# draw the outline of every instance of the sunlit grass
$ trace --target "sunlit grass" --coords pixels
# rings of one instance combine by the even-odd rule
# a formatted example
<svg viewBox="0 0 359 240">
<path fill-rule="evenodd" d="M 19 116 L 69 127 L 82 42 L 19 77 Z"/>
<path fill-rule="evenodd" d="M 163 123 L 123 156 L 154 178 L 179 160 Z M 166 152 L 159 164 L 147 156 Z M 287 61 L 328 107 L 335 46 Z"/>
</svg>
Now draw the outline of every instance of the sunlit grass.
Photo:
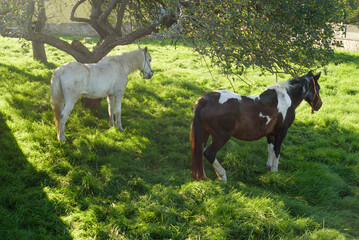
<svg viewBox="0 0 359 240">
<path fill-rule="evenodd" d="M 143 80 L 138 73 L 131 74 L 121 109 L 124 132 L 109 127 L 106 101 L 97 109 L 83 109 L 79 100 L 70 116 L 66 126 L 67 143 L 58 143 L 50 103 L 50 80 L 54 68 L 74 59 L 47 45 L 49 65 L 33 62 L 30 48 L 17 40 L 0 38 L 0 239 L 344 239 L 359 238 L 359 57 L 358 53 L 337 52 L 336 56 L 342 63 L 327 66 L 320 79 L 323 107 L 313 115 L 308 103 L 302 103 L 296 111 L 296 118 L 283 145 L 278 173 L 269 173 L 266 169 L 266 139 L 253 142 L 232 140 L 217 154 L 227 171 L 229 180 L 226 184 L 215 181 L 216 176 L 209 163 L 205 162 L 206 174 L 214 181 L 194 182 L 191 177 L 189 132 L 194 102 L 203 94 L 216 88 L 232 89 L 232 85 L 219 69 L 207 65 L 205 60 L 182 43 L 175 48 L 166 40 L 142 40 L 141 46 L 148 46 L 153 59 L 152 64 L 155 75 L 151 80 Z M 276 82 L 275 75 L 261 76 L 259 71 L 250 69 L 243 77 L 252 87 L 238 79 L 233 82 L 235 90 L 239 94 L 257 95 Z M 115 48 L 112 53 L 137 49 L 137 44 Z M 286 81 L 289 75 L 279 75 L 278 81 Z"/>
</svg>

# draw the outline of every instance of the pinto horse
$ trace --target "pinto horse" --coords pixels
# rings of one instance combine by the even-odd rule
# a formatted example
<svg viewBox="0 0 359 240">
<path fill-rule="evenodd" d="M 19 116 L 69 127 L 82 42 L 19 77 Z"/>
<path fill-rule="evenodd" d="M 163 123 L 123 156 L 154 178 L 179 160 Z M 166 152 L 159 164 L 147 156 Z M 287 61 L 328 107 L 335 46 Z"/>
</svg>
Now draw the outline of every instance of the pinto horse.
<svg viewBox="0 0 359 240">
<path fill-rule="evenodd" d="M 266 136 L 268 145 L 268 156 L 267 167 L 269 171 L 277 171 L 281 146 L 288 129 L 295 119 L 295 110 L 304 99 L 312 106 L 312 112 L 320 110 L 322 103 L 319 93 L 320 87 L 318 83 L 320 73 L 315 76 L 311 72 L 301 77 L 286 81 L 267 88 L 263 93 L 255 97 L 236 94 L 226 90 L 217 90 L 206 94 L 197 100 L 194 107 L 194 116 L 191 127 L 191 133 L 190 137 L 191 143 L 192 173 L 194 179 L 199 180 L 206 179 L 203 162 L 203 154 L 214 168 L 220 181 L 227 181 L 226 172 L 216 158 L 216 154 L 232 136 L 238 139 L 248 141 L 256 140 Z M 212 142 L 204 152 L 203 151 L 211 134 Z"/>
<path fill-rule="evenodd" d="M 52 106 L 54 114 L 58 140 L 62 142 L 66 141 L 65 134 L 65 125 L 68 117 L 80 95 L 90 98 L 98 98 L 107 97 L 108 104 L 109 120 L 110 127 L 114 125 L 122 131 L 123 131 L 121 120 L 121 104 L 125 88 L 128 82 L 128 75 L 136 70 L 140 70 L 145 79 L 149 79 L 153 76 L 153 72 L 151 68 L 151 57 L 146 46 L 146 48 L 126 53 L 122 53 L 112 56 L 105 57 L 96 64 L 84 64 L 76 62 L 71 62 L 63 65 L 55 70 L 51 82 L 51 94 Z M 114 115 L 116 115 L 116 120 L 114 123 Z"/>
</svg>

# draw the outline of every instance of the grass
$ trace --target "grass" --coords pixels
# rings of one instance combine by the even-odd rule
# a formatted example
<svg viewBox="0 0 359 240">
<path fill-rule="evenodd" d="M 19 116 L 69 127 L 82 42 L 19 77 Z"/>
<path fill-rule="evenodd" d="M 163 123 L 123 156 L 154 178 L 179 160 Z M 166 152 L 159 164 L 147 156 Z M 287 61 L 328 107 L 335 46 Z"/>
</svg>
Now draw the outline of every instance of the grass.
<svg viewBox="0 0 359 240">
<path fill-rule="evenodd" d="M 303 102 L 297 110 L 296 120 L 290 129 L 283 145 L 278 173 L 269 173 L 266 169 L 266 141 L 245 142 L 232 139 L 217 155 L 226 170 L 229 179 L 227 183 L 218 182 L 211 166 L 205 162 L 206 174 L 214 181 L 196 182 L 191 179 L 189 135 L 193 104 L 199 96 L 216 88 L 232 88 L 227 79 L 214 67 L 209 74 L 203 59 L 183 43 L 174 48 L 164 40 L 143 40 L 140 44 L 148 46 L 153 59 L 152 64 L 155 75 L 151 80 L 142 80 L 137 72 L 130 76 L 123 103 L 123 132 L 108 127 L 107 103 L 103 100 L 100 109 L 91 110 L 82 108 L 79 100 L 70 116 L 65 129 L 69 143 L 61 144 L 56 140 L 56 131 L 50 105 L 50 80 L 54 68 L 74 59 L 53 48 L 47 47 L 49 65 L 32 61 L 31 49 L 14 39 L 0 38 L 0 239 L 359 239 L 359 84 L 359 53 L 337 52 L 338 64 L 329 64 L 320 80 L 323 107 L 312 116 L 310 106 Z M 238 94 L 259 95 L 267 86 L 275 83 L 275 76 L 261 76 L 256 69 L 247 71 L 245 78 L 253 85 L 251 89 L 239 79 L 233 83 Z M 113 52 L 135 50 L 137 45 L 115 48 Z M 279 75 L 279 81 L 287 80 L 289 76 Z"/>
</svg>

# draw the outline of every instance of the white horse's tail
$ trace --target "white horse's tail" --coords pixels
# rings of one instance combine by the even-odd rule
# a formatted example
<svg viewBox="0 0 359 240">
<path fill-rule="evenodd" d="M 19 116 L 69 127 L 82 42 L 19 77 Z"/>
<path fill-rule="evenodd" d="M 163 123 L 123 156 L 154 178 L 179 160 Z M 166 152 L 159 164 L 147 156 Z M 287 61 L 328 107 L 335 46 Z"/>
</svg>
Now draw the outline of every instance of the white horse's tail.
<svg viewBox="0 0 359 240">
<path fill-rule="evenodd" d="M 55 120 L 55 124 L 57 128 L 57 135 L 60 136 L 60 128 L 59 124 L 60 118 L 61 113 L 64 107 L 64 97 L 62 89 L 61 81 L 60 76 L 62 72 L 62 69 L 56 69 L 51 80 L 51 94 L 52 108 L 54 115 Z"/>
</svg>

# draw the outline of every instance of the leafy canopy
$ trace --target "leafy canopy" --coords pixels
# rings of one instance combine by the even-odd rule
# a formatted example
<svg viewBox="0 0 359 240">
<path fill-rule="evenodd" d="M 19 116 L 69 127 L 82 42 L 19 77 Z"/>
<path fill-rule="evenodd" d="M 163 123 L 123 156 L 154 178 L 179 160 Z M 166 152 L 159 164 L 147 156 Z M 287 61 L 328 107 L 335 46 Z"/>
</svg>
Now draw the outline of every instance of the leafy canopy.
<svg viewBox="0 0 359 240">
<path fill-rule="evenodd" d="M 359 0 L 344 0 L 346 4 L 345 12 L 345 18 L 342 23 L 349 24 L 359 25 Z"/>
<path fill-rule="evenodd" d="M 13 0 L 2 2 L 0 12 L 0 29 L 6 29 L 7 23 L 21 18 L 25 32 L 21 35 L 27 40 L 43 42 L 67 52 L 80 62 L 96 62 L 118 45 L 125 45 L 145 36 L 157 31 L 161 28 L 165 29 L 170 27 L 176 29 L 176 35 L 188 40 L 192 43 L 195 50 L 204 55 L 209 56 L 213 64 L 220 66 L 226 74 L 242 74 L 247 67 L 258 66 L 263 72 L 268 71 L 272 73 L 281 72 L 289 73 L 294 76 L 310 69 L 315 69 L 325 65 L 334 58 L 332 46 L 340 44 L 334 40 L 333 24 L 339 23 L 345 19 L 345 9 L 348 9 L 348 2 L 355 0 L 203 0 L 107 0 L 74 0 L 70 17 L 71 21 L 89 23 L 98 33 L 101 38 L 92 51 L 77 41 L 71 45 L 61 40 L 45 34 L 32 31 L 31 24 L 26 18 L 34 18 L 36 12 L 28 8 L 25 3 L 34 3 L 40 0 Z M 91 9 L 91 15 L 84 17 L 76 17 L 77 8 L 84 3 Z M 21 11 L 12 11 L 15 9 L 24 9 Z"/>
<path fill-rule="evenodd" d="M 222 67 L 227 74 L 242 74 L 245 69 L 254 65 L 260 67 L 263 71 L 278 72 L 282 71 L 295 75 L 308 69 L 314 69 L 327 64 L 334 57 L 332 46 L 339 43 L 334 41 L 333 23 L 338 23 L 343 20 L 344 12 L 343 1 L 339 0 L 235 0 L 228 1 L 213 0 L 194 1 L 190 6 L 181 8 L 179 19 L 178 28 L 183 37 L 190 40 L 197 51 L 210 57 L 213 63 Z"/>
</svg>

